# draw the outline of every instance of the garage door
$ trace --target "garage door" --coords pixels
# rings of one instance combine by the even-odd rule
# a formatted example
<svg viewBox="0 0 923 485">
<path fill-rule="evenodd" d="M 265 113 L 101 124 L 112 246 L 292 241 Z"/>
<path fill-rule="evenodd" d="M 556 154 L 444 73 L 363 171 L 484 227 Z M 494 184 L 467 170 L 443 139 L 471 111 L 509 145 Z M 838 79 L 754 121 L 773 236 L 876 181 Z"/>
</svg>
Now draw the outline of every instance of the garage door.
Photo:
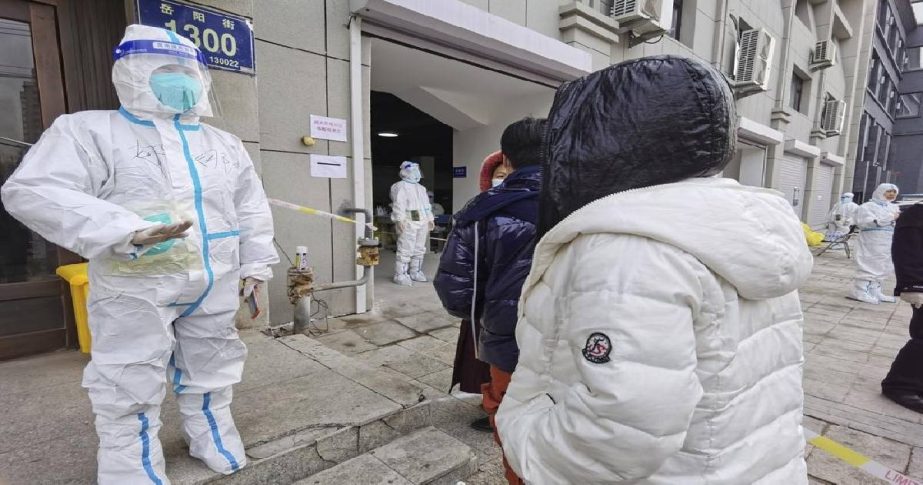
<svg viewBox="0 0 923 485">
<path fill-rule="evenodd" d="M 799 158 L 793 158 L 791 159 L 780 159 L 778 173 L 778 190 L 782 191 L 785 197 L 793 207 L 796 214 L 800 218 L 803 213 L 803 201 L 806 176 L 806 165 L 803 159 Z"/>
<path fill-rule="evenodd" d="M 834 176 L 834 167 L 830 165 L 820 164 L 816 173 L 816 179 L 813 186 L 815 190 L 812 195 L 812 207 L 808 219 L 808 223 L 811 227 L 816 228 L 824 225 L 826 221 L 826 216 L 831 206 L 831 194 Z"/>
</svg>

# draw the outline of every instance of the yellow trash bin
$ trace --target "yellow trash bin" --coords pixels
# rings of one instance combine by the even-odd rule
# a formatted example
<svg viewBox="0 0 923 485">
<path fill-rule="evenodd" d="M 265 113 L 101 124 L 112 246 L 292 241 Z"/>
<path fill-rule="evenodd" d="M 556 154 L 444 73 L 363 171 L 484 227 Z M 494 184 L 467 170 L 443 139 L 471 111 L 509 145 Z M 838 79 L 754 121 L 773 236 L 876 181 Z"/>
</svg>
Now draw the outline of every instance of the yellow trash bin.
<svg viewBox="0 0 923 485">
<path fill-rule="evenodd" d="M 88 325 L 87 302 L 89 290 L 87 263 L 81 263 L 61 266 L 57 268 L 56 273 L 69 283 L 70 287 L 80 351 L 84 353 L 89 353 L 91 348 L 91 335 Z"/>
</svg>

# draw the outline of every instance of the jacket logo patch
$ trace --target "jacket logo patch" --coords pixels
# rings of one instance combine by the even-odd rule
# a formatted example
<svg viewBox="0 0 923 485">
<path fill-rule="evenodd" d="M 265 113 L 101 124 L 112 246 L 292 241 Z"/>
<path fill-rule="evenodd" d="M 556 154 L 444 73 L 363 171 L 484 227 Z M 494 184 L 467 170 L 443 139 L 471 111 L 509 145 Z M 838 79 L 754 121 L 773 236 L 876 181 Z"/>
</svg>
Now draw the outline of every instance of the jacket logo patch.
<svg viewBox="0 0 923 485">
<path fill-rule="evenodd" d="M 612 349 L 611 339 L 603 333 L 593 332 L 588 338 L 582 353 L 587 360 L 593 363 L 602 364 L 610 361 L 609 355 Z"/>
</svg>

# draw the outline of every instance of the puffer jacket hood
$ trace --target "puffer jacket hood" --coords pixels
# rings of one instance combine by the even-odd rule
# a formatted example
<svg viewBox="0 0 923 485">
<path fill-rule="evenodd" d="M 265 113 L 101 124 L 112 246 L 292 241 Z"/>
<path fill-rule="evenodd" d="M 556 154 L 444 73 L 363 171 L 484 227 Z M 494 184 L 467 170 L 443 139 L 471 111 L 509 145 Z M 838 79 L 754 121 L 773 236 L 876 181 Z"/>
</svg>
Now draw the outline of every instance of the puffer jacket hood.
<svg viewBox="0 0 923 485">
<path fill-rule="evenodd" d="M 658 56 L 629 61 L 610 67 L 564 85 L 558 90 L 548 118 L 544 152 L 544 183 L 542 190 L 539 235 L 543 234 L 574 211 L 595 200 L 624 190 L 679 181 L 688 178 L 714 175 L 721 171 L 731 158 L 736 142 L 737 120 L 733 96 L 724 77 L 709 65 L 693 59 L 670 56 Z"/>
<path fill-rule="evenodd" d="M 492 186 L 492 182 L 493 174 L 497 167 L 503 163 L 503 156 L 502 152 L 498 150 L 488 155 L 482 163 L 479 179 L 479 187 L 481 192 L 489 190 Z"/>
<path fill-rule="evenodd" d="M 530 281 L 539 279 L 559 248 L 580 235 L 599 233 L 616 233 L 642 236 L 672 245 L 693 255 L 710 269 L 733 285 L 743 298 L 758 300 L 780 297 L 795 290 L 807 280 L 812 269 L 813 259 L 805 242 L 799 222 L 786 200 L 777 191 L 741 185 L 732 179 L 712 178 L 693 178 L 686 181 L 619 193 L 591 203 L 560 223 L 545 236 L 537 251 Z"/>
</svg>

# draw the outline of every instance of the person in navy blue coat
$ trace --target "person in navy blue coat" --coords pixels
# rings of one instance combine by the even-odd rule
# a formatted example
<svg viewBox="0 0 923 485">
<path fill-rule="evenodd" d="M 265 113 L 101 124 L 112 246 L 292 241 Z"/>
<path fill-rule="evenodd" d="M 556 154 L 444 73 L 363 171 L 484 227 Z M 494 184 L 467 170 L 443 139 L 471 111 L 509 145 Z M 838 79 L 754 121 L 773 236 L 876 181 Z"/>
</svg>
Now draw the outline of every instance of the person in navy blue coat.
<svg viewBox="0 0 923 485">
<path fill-rule="evenodd" d="M 482 324 L 477 349 L 477 358 L 491 365 L 491 382 L 482 385 L 483 405 L 493 426 L 493 419 L 519 358 L 515 334 L 517 310 L 521 289 L 530 269 L 536 241 L 536 228 L 538 221 L 538 194 L 541 187 L 541 158 L 545 119 L 526 118 L 508 126 L 502 135 L 501 145 L 504 161 L 512 171 L 502 184 L 476 196 L 455 216 L 454 228 L 448 239 L 434 282 L 435 289 L 445 309 L 454 316 Z"/>
</svg>

